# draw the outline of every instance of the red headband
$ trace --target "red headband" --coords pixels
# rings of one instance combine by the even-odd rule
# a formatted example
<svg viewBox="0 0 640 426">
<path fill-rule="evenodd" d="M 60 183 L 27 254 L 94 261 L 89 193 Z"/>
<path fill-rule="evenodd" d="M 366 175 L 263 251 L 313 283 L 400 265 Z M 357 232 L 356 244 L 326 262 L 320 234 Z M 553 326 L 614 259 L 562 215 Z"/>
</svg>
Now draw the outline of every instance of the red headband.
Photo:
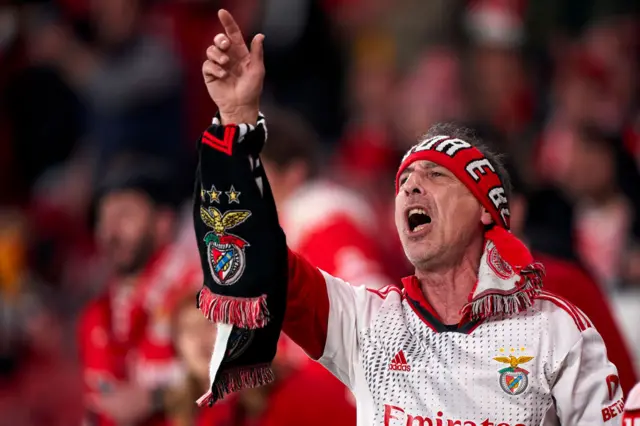
<svg viewBox="0 0 640 426">
<path fill-rule="evenodd" d="M 508 200 L 501 180 L 491 162 L 475 147 L 463 140 L 446 136 L 435 136 L 415 145 L 404 157 L 396 176 L 396 195 L 399 190 L 399 178 L 401 174 L 411 163 L 421 160 L 429 161 L 444 167 L 453 173 L 472 193 L 490 213 L 496 224 L 508 230 L 510 229 L 510 216 Z"/>
</svg>

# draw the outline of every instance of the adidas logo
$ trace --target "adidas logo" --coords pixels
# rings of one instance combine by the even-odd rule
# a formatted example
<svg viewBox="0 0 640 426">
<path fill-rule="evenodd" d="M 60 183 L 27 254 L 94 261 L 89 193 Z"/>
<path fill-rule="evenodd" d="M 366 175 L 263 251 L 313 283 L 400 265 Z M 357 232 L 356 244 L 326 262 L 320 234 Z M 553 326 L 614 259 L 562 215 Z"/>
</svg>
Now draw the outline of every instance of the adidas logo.
<svg viewBox="0 0 640 426">
<path fill-rule="evenodd" d="M 410 372 L 411 368 L 407 361 L 403 350 L 400 350 L 394 357 L 391 362 L 389 366 L 389 370 L 397 371 Z"/>
</svg>

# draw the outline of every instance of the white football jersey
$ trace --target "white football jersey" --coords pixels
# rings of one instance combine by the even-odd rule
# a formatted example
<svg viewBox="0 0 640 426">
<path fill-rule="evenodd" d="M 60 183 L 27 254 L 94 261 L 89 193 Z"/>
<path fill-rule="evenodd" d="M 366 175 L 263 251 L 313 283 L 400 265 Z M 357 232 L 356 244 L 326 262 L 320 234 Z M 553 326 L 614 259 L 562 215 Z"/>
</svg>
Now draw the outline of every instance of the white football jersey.
<svg viewBox="0 0 640 426">
<path fill-rule="evenodd" d="M 403 426 L 457 426 L 620 425 L 623 407 L 622 392 L 619 386 L 616 367 L 608 361 L 604 342 L 589 320 L 578 308 L 555 296 L 544 292 L 537 297 L 533 307 L 507 318 L 496 318 L 473 322 L 455 330 L 440 323 L 428 308 L 407 296 L 406 291 L 390 286 L 378 291 L 350 285 L 323 272 L 329 301 L 328 326 L 324 351 L 319 361 L 351 389 L 357 399 L 358 425 Z"/>
</svg>

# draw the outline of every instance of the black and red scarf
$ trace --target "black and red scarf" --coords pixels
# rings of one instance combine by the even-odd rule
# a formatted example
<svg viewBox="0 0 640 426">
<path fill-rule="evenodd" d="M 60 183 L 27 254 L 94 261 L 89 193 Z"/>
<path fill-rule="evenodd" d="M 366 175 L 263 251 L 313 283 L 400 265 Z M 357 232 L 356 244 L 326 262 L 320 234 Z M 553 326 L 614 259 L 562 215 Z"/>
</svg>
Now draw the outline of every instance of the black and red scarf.
<svg viewBox="0 0 640 426">
<path fill-rule="evenodd" d="M 287 276 L 287 250 L 285 236 L 279 224 L 274 199 L 259 154 L 266 140 L 266 129 L 264 117 L 260 116 L 256 126 L 244 124 L 221 126 L 218 116 L 202 135 L 198 144 L 199 160 L 196 175 L 193 213 L 199 252 L 204 275 L 204 284 L 197 297 L 198 307 L 209 320 L 216 324 L 216 339 L 210 365 L 211 389 L 197 401 L 200 406 L 211 405 L 226 394 L 246 388 L 264 385 L 274 380 L 270 365 L 275 355 L 286 306 Z"/>
</svg>

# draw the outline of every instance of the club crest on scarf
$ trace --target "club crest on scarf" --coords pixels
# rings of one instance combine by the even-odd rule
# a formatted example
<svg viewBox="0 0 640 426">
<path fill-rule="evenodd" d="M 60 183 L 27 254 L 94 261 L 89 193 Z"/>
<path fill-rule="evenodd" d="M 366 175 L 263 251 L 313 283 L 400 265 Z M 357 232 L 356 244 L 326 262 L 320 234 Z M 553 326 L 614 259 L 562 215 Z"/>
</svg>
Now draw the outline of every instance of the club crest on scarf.
<svg viewBox="0 0 640 426">
<path fill-rule="evenodd" d="M 529 371 L 528 371 L 518 366 L 530 361 L 535 357 L 531 356 L 518 356 L 511 355 L 507 356 L 500 356 L 493 358 L 494 360 L 502 363 L 509 364 L 509 367 L 499 370 L 500 375 L 499 380 L 500 385 L 504 392 L 514 396 L 522 394 L 527 389 L 529 384 L 528 379 Z M 515 353 L 515 348 L 510 350 Z M 501 352 L 505 351 L 501 348 Z"/>
<path fill-rule="evenodd" d="M 213 279 L 220 286 L 230 286 L 237 282 L 243 274 L 246 264 L 245 248 L 250 245 L 247 241 L 226 231 L 245 222 L 251 215 L 250 210 L 230 210 L 223 213 L 214 206 L 205 207 L 200 205 L 200 217 L 204 224 L 211 229 L 203 238 L 207 246 L 207 255 L 210 272 Z M 204 202 L 207 195 L 212 203 L 220 203 L 220 195 L 221 191 L 217 191 L 215 187 L 208 191 L 202 191 L 201 196 Z M 239 199 L 240 192 L 231 187 L 230 191 L 226 191 L 230 203 L 240 204 Z"/>
<path fill-rule="evenodd" d="M 494 244 L 489 249 L 487 255 L 487 262 L 489 266 L 497 276 L 504 280 L 507 280 L 514 276 L 514 271 L 508 263 L 503 260 Z"/>
</svg>

